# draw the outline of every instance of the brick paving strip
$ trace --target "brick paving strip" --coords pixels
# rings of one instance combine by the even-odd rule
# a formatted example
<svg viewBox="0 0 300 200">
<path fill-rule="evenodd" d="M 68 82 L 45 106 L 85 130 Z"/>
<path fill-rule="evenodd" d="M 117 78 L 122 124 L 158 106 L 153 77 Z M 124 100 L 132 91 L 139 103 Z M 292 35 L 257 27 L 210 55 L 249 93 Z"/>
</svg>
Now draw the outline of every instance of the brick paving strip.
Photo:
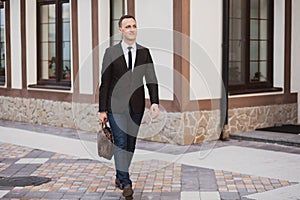
<svg viewBox="0 0 300 200">
<path fill-rule="evenodd" d="M 115 188 L 114 183 L 115 171 L 112 165 L 93 160 L 83 159 L 56 153 L 47 152 L 9 144 L 0 144 L 0 151 L 1 158 L 0 169 L 0 176 L 7 176 L 8 172 L 10 176 L 14 176 L 22 170 L 25 175 L 47 177 L 52 178 L 51 182 L 38 186 L 15 187 L 7 188 L 0 187 L 0 190 L 8 189 L 11 191 L 5 195 L 4 198 L 16 198 L 39 199 L 43 198 L 48 199 L 106 199 L 113 198 L 111 199 L 121 198 L 121 190 Z M 135 162 L 132 167 L 133 172 L 131 176 L 133 181 L 133 186 L 136 198 L 141 197 L 143 193 L 148 196 L 168 196 L 173 195 L 179 197 L 181 189 L 181 165 L 179 164 L 155 160 L 148 160 L 150 161 Z M 43 159 L 48 158 L 46 162 L 41 164 L 16 164 L 19 160 L 24 160 L 24 157 L 28 158 Z M 34 165 L 34 171 L 30 170 L 28 166 Z M 14 164 L 9 160 L 14 157 Z M 11 163 L 6 164 L 7 160 Z M 27 170 L 23 170 L 24 166 Z M 161 193 L 167 193 L 162 195 Z"/>
<path fill-rule="evenodd" d="M 229 196 L 232 198 L 233 197 L 237 199 L 239 197 L 255 193 L 259 193 L 264 192 L 282 187 L 288 186 L 297 183 L 290 183 L 289 181 L 276 179 L 272 179 L 263 177 L 251 176 L 248 175 L 231 172 L 220 170 L 215 170 L 215 174 L 217 181 L 218 189 L 220 193 L 220 196 L 224 199 Z"/>
<path fill-rule="evenodd" d="M 38 176 L 52 178 L 51 182 L 38 186 L 14 187 L 6 187 L 0 186 L 0 193 L 6 191 L 3 195 L 3 199 L 122 199 L 121 190 L 115 188 L 114 183 L 115 172 L 112 165 L 107 163 L 102 163 L 95 160 L 81 159 L 71 156 L 28 148 L 10 144 L 0 144 L 0 176 L 4 177 L 17 176 Z M 181 199 L 181 192 L 219 192 L 221 199 L 240 199 L 240 197 L 249 194 L 258 193 L 293 184 L 287 181 L 254 176 L 219 170 L 215 170 L 198 167 L 193 167 L 164 161 L 154 160 L 134 162 L 131 168 L 135 199 Z"/>
</svg>

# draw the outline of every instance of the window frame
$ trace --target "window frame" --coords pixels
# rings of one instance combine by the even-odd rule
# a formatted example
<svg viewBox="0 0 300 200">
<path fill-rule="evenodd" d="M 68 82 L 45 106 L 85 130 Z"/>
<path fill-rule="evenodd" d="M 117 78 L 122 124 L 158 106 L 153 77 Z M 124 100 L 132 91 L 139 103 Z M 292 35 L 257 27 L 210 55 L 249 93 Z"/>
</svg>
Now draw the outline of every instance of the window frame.
<svg viewBox="0 0 300 200">
<path fill-rule="evenodd" d="M 63 72 L 63 36 L 62 31 L 63 31 L 62 8 L 62 4 L 67 3 L 71 3 L 70 0 L 37 0 L 37 57 L 37 85 L 31 86 L 39 88 L 40 87 L 45 88 L 67 90 L 71 90 L 71 80 L 66 80 L 62 78 Z M 40 21 L 41 19 L 40 7 L 44 5 L 49 5 L 54 3 L 55 7 L 55 44 L 55 48 L 56 70 L 56 79 L 42 79 L 42 75 L 41 56 L 42 51 L 41 42 Z M 69 50 L 71 54 L 71 44 Z M 70 70 L 72 70 L 72 66 L 70 64 Z M 71 5 L 70 8 L 71 11 Z M 70 18 L 71 21 L 71 15 Z M 71 31 L 71 26 L 70 29 Z"/>
<path fill-rule="evenodd" d="M 251 11 L 250 2 L 252 0 L 245 0 L 246 3 L 244 12 L 242 9 L 241 13 L 245 12 L 245 22 L 241 27 L 245 34 L 241 36 L 241 41 L 245 47 L 243 51 L 241 51 L 241 58 L 242 68 L 244 68 L 244 83 L 240 84 L 231 84 L 228 79 L 228 88 L 229 94 L 241 94 L 261 92 L 274 91 L 281 91 L 283 88 L 273 88 L 273 57 L 274 47 L 273 49 L 274 41 L 274 4 L 273 0 L 268 0 L 268 23 L 267 28 L 268 26 L 267 41 L 268 41 L 267 48 L 267 80 L 263 82 L 258 81 L 256 82 L 251 82 L 250 73 L 250 15 Z M 229 15 L 228 13 L 229 30 L 231 25 L 230 19 L 231 20 L 231 10 L 229 5 Z M 230 47 L 231 35 L 229 34 L 228 39 L 228 43 Z M 228 56 L 228 70 L 231 60 L 229 56 Z M 230 52 L 228 48 L 228 55 Z M 229 0 L 229 2 L 233 0 Z"/>
</svg>

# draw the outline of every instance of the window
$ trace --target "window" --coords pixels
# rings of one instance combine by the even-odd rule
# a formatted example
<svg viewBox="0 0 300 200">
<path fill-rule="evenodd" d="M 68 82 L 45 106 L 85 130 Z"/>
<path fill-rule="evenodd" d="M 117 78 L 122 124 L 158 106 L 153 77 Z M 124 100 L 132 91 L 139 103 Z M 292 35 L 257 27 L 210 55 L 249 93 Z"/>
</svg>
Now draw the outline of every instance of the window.
<svg viewBox="0 0 300 200">
<path fill-rule="evenodd" d="M 127 13 L 127 0 L 110 0 L 111 10 L 111 17 L 110 34 L 111 38 L 110 40 L 110 44 L 112 45 L 116 44 L 121 40 L 121 36 L 118 31 L 119 25 L 118 27 L 118 22 L 121 16 Z"/>
<path fill-rule="evenodd" d="M 5 85 L 6 63 L 6 50 L 5 33 L 5 7 L 4 9 L 5 3 L 1 1 L 0 2 L 0 85 Z"/>
<path fill-rule="evenodd" d="M 269 90 L 273 88 L 273 0 L 229 0 L 230 4 L 229 15 L 229 89 L 230 94 L 239 93 L 243 93 Z"/>
<path fill-rule="evenodd" d="M 37 19 L 38 41 L 38 48 L 37 55 L 38 59 L 37 63 L 38 69 L 38 85 L 43 85 L 49 87 L 60 89 L 70 89 L 71 83 L 70 79 L 71 77 L 71 58 L 70 51 L 71 47 L 70 36 L 70 5 L 69 0 L 39 0 L 37 8 Z"/>
</svg>

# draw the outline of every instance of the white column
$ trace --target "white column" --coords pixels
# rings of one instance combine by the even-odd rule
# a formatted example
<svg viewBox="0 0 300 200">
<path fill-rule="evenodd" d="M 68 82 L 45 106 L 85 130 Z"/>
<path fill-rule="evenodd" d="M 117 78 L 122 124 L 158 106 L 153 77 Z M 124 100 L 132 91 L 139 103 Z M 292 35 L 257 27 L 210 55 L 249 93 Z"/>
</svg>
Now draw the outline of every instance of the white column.
<svg viewBox="0 0 300 200">
<path fill-rule="evenodd" d="M 98 12 L 99 16 L 98 18 L 99 24 L 98 22 L 99 32 L 99 66 L 100 64 L 99 69 L 99 83 L 100 81 L 102 65 L 103 58 L 105 50 L 110 44 L 109 39 L 110 41 L 110 4 L 109 0 L 102 0 L 102 1 L 98 3 Z"/>
<path fill-rule="evenodd" d="M 155 67 L 156 72 L 159 85 L 159 93 L 160 99 L 169 100 L 173 100 L 173 70 L 174 72 L 173 56 L 173 0 L 135 0 L 135 13 L 137 22 L 138 30 L 137 42 L 144 45 L 150 49 Z"/>
<path fill-rule="evenodd" d="M 191 100 L 208 99 L 220 98 L 221 94 L 222 76 L 222 1 L 218 0 L 191 0 L 191 22 L 190 24 L 191 28 L 190 39 L 191 37 L 190 48 L 190 97 Z"/>
<path fill-rule="evenodd" d="M 79 92 L 82 94 L 93 94 L 93 78 L 92 45 L 92 24 L 91 11 L 92 13 L 91 6 L 91 0 L 79 0 L 78 3 L 78 34 L 79 62 L 79 73 L 76 77 L 76 81 L 80 80 L 79 81 Z"/>
<path fill-rule="evenodd" d="M 285 11 L 285 5 L 284 1 L 280 0 L 275 0 L 274 3 L 274 51 L 273 55 L 274 65 L 273 63 L 274 69 L 274 87 L 279 87 L 283 88 L 284 86 L 284 35 L 285 26 L 284 25 L 285 19 L 284 15 Z"/>
<path fill-rule="evenodd" d="M 32 84 L 36 84 L 37 78 L 37 40 L 36 19 L 36 0 L 26 0 L 26 51 L 27 71 L 27 83 L 28 85 Z"/>
<path fill-rule="evenodd" d="M 300 13 L 299 14 L 298 10 L 300 7 L 300 1 L 298 0 L 293 0 L 292 3 L 292 46 L 291 65 L 292 69 L 291 74 L 291 91 L 294 92 L 298 92 L 298 123 L 300 123 L 300 81 L 299 77 L 300 73 L 300 56 L 299 58 L 300 52 L 300 36 L 299 38 L 300 32 L 300 25 L 298 19 L 299 21 Z"/>
</svg>

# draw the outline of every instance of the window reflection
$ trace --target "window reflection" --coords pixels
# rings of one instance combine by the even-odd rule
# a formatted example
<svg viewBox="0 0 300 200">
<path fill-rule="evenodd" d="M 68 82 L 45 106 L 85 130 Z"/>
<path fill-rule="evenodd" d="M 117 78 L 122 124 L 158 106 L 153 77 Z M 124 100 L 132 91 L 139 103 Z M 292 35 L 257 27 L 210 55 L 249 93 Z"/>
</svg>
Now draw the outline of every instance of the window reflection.
<svg viewBox="0 0 300 200">
<path fill-rule="evenodd" d="M 269 72 L 272 70 L 270 54 L 272 50 L 272 35 L 269 31 L 269 27 L 272 23 L 272 19 L 268 19 L 271 17 L 270 10 L 273 5 L 270 0 L 229 0 L 230 5 L 229 14 L 229 61 L 228 65 L 229 69 L 229 86 L 234 90 L 239 90 L 247 88 L 255 88 L 257 83 L 260 87 L 264 87 L 261 83 L 268 84 L 267 82 L 272 83 L 271 77 L 268 77 Z"/>
<path fill-rule="evenodd" d="M 40 23 L 41 47 L 41 57 L 42 75 L 42 79 L 55 79 L 56 77 L 56 67 L 55 63 L 56 49 L 56 34 L 55 25 L 56 17 L 55 4 L 52 4 L 48 5 L 43 5 L 40 7 L 41 19 Z"/>
<path fill-rule="evenodd" d="M 0 2 L 0 85 L 5 85 L 6 77 L 5 79 L 6 73 L 6 50 L 5 33 L 5 12 L 4 3 Z"/>
<path fill-rule="evenodd" d="M 39 62 L 38 66 L 39 76 L 38 84 L 62 85 L 70 87 L 71 71 L 71 43 L 70 36 L 71 32 L 70 23 L 70 3 L 66 0 L 48 1 L 38 0 L 38 12 L 39 10 L 38 19 L 38 27 L 39 33 L 38 37 L 39 41 L 39 49 L 38 53 L 39 57 Z"/>
<path fill-rule="evenodd" d="M 70 47 L 71 42 L 70 39 L 70 5 L 69 3 L 64 3 L 62 6 L 63 13 L 62 11 L 63 20 L 62 31 L 63 35 L 62 46 L 63 50 L 62 51 L 63 55 L 62 57 L 63 63 L 62 61 L 63 69 L 62 78 L 68 80 L 70 80 L 71 76 L 71 66 Z"/>
<path fill-rule="evenodd" d="M 111 38 L 111 45 L 113 45 L 117 43 L 122 39 L 120 34 L 119 33 L 118 28 L 119 30 L 118 22 L 120 17 L 125 14 L 127 13 L 127 1 L 125 0 L 112 0 L 110 1 L 111 7 L 111 34 L 110 32 Z"/>
</svg>

